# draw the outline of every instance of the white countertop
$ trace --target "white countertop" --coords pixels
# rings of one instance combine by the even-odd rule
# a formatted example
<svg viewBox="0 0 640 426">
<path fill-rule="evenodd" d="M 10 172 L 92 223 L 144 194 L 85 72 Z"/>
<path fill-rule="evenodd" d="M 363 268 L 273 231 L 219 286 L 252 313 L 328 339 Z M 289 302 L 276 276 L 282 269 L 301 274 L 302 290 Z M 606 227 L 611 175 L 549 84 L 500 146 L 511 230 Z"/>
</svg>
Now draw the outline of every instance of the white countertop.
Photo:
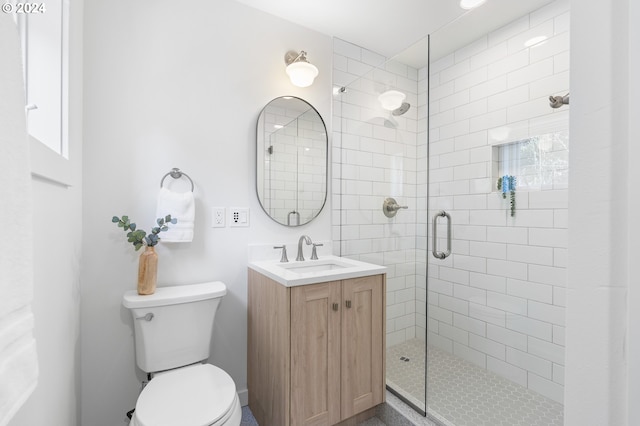
<svg viewBox="0 0 640 426">
<path fill-rule="evenodd" d="M 248 267 L 268 277 L 285 286 L 290 287 L 332 281 L 375 275 L 386 273 L 387 267 L 331 255 L 320 256 L 320 260 L 291 261 L 286 263 L 282 263 L 277 260 L 262 260 L 249 262 Z"/>
</svg>

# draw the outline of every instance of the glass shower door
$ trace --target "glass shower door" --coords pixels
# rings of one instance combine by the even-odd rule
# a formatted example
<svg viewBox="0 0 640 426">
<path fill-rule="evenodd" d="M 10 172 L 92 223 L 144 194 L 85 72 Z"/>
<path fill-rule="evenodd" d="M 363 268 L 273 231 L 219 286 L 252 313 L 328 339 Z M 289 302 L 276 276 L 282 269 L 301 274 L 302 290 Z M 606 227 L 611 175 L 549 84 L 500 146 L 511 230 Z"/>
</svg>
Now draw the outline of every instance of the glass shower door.
<svg viewBox="0 0 640 426">
<path fill-rule="evenodd" d="M 563 425 L 564 321 L 564 296 L 566 283 L 568 171 L 568 105 L 555 109 L 549 105 L 549 95 L 563 95 L 569 92 L 569 72 L 568 1 L 558 0 L 491 32 L 450 48 L 451 36 L 460 31 L 459 24 L 471 25 L 474 12 L 431 35 L 429 75 L 429 162 L 428 227 L 429 231 L 427 333 L 427 414 L 447 425 Z"/>
</svg>

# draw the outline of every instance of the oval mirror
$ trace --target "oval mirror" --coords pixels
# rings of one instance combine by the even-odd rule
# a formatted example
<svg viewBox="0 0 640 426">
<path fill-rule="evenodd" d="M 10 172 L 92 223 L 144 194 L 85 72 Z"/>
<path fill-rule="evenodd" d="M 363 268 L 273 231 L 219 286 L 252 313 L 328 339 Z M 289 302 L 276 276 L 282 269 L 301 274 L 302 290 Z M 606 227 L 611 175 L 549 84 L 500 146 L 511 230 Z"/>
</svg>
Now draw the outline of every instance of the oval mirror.
<svg viewBox="0 0 640 426">
<path fill-rule="evenodd" d="M 287 226 L 299 226 L 308 223 L 318 215 L 325 204 L 327 193 L 327 156 L 328 142 L 325 124 L 317 110 L 307 102 L 297 97 L 286 96 L 274 99 L 266 105 L 260 114 L 257 126 L 257 157 L 256 184 L 258 198 L 263 209 L 274 221 Z"/>
</svg>

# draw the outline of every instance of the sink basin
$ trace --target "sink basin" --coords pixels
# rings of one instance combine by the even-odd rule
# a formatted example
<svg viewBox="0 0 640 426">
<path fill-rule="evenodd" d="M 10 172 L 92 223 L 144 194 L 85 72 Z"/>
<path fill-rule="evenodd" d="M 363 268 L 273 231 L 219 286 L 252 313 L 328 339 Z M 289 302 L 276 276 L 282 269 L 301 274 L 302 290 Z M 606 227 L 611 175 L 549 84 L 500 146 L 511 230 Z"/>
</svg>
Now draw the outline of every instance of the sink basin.
<svg viewBox="0 0 640 426">
<path fill-rule="evenodd" d="M 274 260 L 255 261 L 248 264 L 250 268 L 286 286 L 295 286 L 367 276 L 386 273 L 386 267 L 337 256 L 326 256 L 318 260 L 295 261 L 284 263 Z"/>
<path fill-rule="evenodd" d="M 286 269 L 289 271 L 300 274 L 327 271 L 338 269 L 348 268 L 350 265 L 345 262 L 338 262 L 334 260 L 320 260 L 316 261 L 305 262 L 287 263 L 282 263 L 277 265 L 278 267 Z"/>
</svg>

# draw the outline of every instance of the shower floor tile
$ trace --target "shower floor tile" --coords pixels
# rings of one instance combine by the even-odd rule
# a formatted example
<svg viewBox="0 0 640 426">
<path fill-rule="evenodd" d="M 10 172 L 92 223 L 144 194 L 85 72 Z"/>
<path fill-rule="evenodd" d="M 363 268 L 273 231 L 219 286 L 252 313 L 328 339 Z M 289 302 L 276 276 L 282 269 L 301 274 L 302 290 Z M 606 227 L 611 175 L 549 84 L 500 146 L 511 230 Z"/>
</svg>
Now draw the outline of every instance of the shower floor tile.
<svg viewBox="0 0 640 426">
<path fill-rule="evenodd" d="M 425 374 L 424 370 L 425 360 L 425 342 L 418 339 L 412 339 L 386 349 L 386 383 L 393 389 L 414 405 L 425 412 Z M 410 359 L 408 361 L 401 359 L 402 357 Z"/>
<path fill-rule="evenodd" d="M 446 425 L 458 426 L 563 426 L 563 406 L 536 393 L 477 366 L 436 348 L 428 347 L 429 386 L 428 391 L 428 413 Z M 387 384 L 419 408 L 425 410 L 425 375 L 424 371 L 425 355 L 425 341 L 413 339 L 387 349 Z M 402 360 L 401 357 L 409 358 L 409 361 Z"/>
</svg>

